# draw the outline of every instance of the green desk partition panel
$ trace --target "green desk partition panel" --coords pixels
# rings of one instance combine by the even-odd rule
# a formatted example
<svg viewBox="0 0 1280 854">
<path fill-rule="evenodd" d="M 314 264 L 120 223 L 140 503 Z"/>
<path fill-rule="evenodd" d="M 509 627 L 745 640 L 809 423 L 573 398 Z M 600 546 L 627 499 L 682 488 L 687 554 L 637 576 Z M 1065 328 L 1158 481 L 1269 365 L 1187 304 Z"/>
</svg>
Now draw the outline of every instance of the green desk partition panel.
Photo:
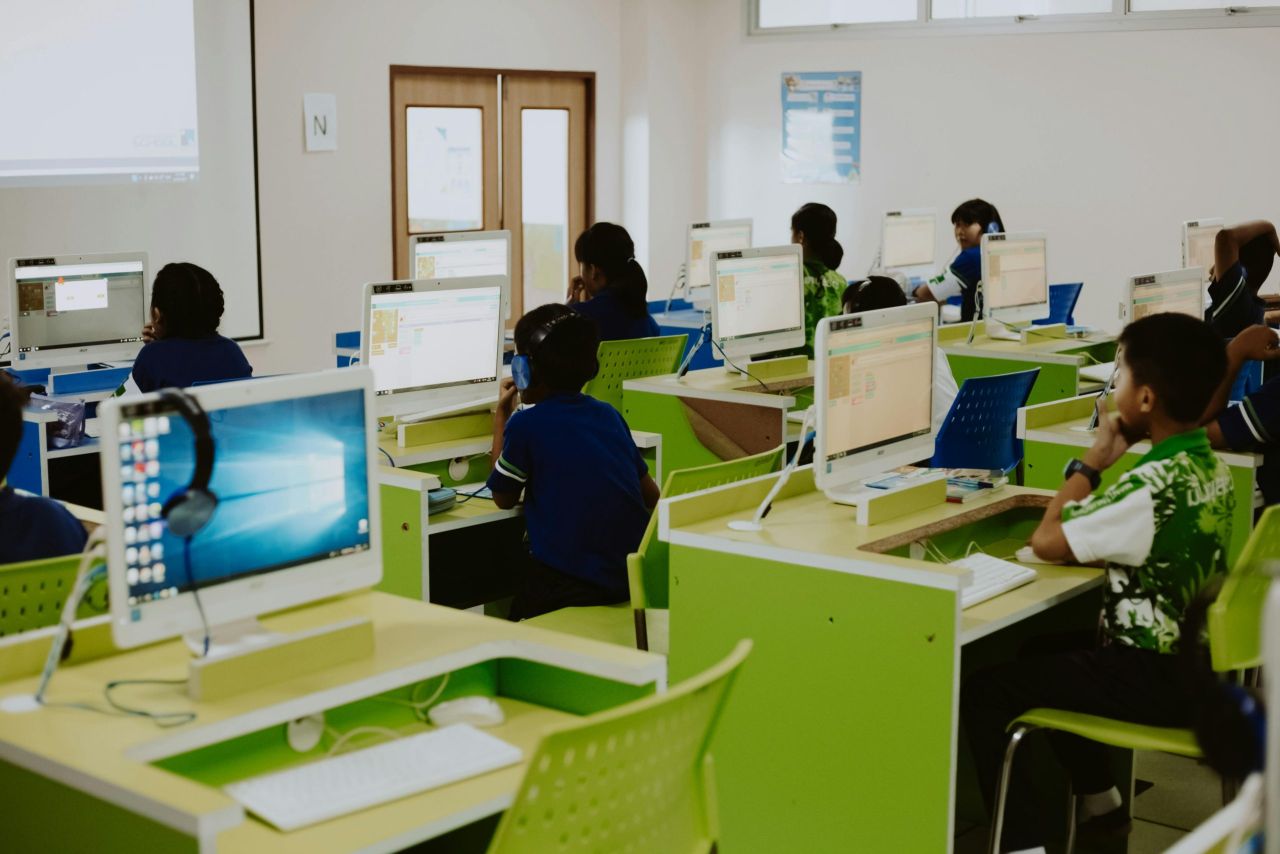
<svg viewBox="0 0 1280 854">
<path fill-rule="evenodd" d="M 1025 358 L 981 354 L 981 347 L 967 348 L 962 353 L 948 352 L 947 359 L 958 384 L 971 377 L 984 377 L 1039 368 L 1040 373 L 1029 398 L 1028 406 L 1073 397 L 1078 393 L 1079 367 L 1095 363 L 1108 362 L 1114 359 L 1115 345 L 1113 341 L 1090 343 L 1086 342 L 1077 347 L 1045 355 L 1051 358 L 1042 358 L 1032 350 L 1028 350 Z M 1079 356 L 1079 364 L 1067 364 L 1060 361 L 1063 356 Z"/>
<path fill-rule="evenodd" d="M 951 830 L 952 737 L 957 659 L 955 592 L 675 544 L 671 549 L 671 637 L 670 674 L 673 684 L 721 660 L 741 637 L 751 638 L 756 646 L 742 671 L 712 746 L 721 831 L 720 852 L 756 852 L 945 851 Z"/>
<path fill-rule="evenodd" d="M 700 442 L 689 420 L 688 412 L 679 398 L 673 395 L 629 391 L 624 394 L 624 416 L 630 429 L 656 433 L 662 435 L 663 468 L 668 471 L 697 467 L 723 461 Z"/>
</svg>

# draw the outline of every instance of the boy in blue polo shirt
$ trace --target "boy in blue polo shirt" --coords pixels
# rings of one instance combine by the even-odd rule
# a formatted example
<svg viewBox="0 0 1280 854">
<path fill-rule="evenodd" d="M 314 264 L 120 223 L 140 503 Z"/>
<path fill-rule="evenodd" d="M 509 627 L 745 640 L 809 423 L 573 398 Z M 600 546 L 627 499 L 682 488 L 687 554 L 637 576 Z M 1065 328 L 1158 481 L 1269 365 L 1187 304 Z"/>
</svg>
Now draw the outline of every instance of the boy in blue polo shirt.
<svg viewBox="0 0 1280 854">
<path fill-rule="evenodd" d="M 1211 303 L 1207 318 L 1222 338 L 1232 338 L 1251 325 L 1263 323 L 1264 307 L 1257 294 L 1271 272 L 1276 254 L 1280 252 L 1280 242 L 1275 227 L 1268 221 L 1255 221 L 1220 230 L 1215 241 L 1215 260 L 1209 292 Z"/>
<path fill-rule="evenodd" d="M 64 506 L 50 499 L 18 492 L 6 484 L 0 490 L 0 565 L 74 554 L 83 551 L 87 536 L 83 526 Z M 0 374 L 0 478 L 6 477 L 15 458 L 23 431 L 23 411 L 28 399 L 28 393 L 19 387 L 6 375 Z"/>
<path fill-rule="evenodd" d="M 981 277 L 981 238 L 984 233 L 1004 232 L 1005 226 L 996 207 L 985 200 L 975 198 L 964 202 L 955 209 L 951 219 L 960 252 L 946 271 L 918 287 L 913 294 L 917 302 L 932 300 L 944 305 L 950 297 L 961 296 L 961 321 L 970 321 L 978 311 L 976 296 Z"/>
<path fill-rule="evenodd" d="M 523 492 L 529 554 L 509 616 L 519 621 L 568 606 L 613 604 L 628 599 L 626 556 L 637 549 L 660 493 L 622 417 L 612 406 L 582 394 L 580 388 L 597 373 L 598 334 L 594 322 L 563 305 L 549 304 L 527 313 L 516 325 L 513 380 L 505 380 L 494 418 L 493 471 L 488 480 L 495 504 L 504 509 L 515 506 Z M 517 393 L 525 408 L 515 412 Z"/>
<path fill-rule="evenodd" d="M 1241 369 L 1250 361 L 1268 361 L 1280 358 L 1280 337 L 1274 329 L 1261 325 L 1248 327 L 1227 344 L 1228 370 L 1206 414 L 1205 421 L 1209 438 L 1214 447 L 1243 452 L 1263 452 L 1264 464 L 1258 473 L 1258 482 L 1267 505 L 1280 503 L 1280 377 L 1272 378 L 1242 400 L 1238 406 L 1227 407 L 1230 391 Z"/>
</svg>

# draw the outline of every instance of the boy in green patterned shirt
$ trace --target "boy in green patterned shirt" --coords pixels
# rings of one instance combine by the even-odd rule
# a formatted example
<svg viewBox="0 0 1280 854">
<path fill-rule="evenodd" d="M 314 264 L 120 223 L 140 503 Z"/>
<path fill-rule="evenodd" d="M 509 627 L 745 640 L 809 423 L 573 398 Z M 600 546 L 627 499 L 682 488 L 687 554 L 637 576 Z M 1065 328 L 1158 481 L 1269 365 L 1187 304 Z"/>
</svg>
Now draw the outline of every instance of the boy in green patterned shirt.
<svg viewBox="0 0 1280 854">
<path fill-rule="evenodd" d="M 1180 625 L 1189 603 L 1212 576 L 1227 571 L 1226 552 L 1231 536 L 1234 497 L 1229 469 L 1213 452 L 1199 421 L 1226 369 L 1225 345 L 1209 325 L 1185 314 L 1150 315 L 1128 326 L 1120 337 L 1114 413 L 1102 415 L 1092 448 L 1067 467 L 1066 481 L 1052 501 L 1030 544 L 1041 559 L 1075 564 L 1102 563 L 1106 565 L 1102 646 L 1075 641 L 1068 649 L 1024 658 L 976 674 L 966 682 L 961 698 L 962 714 L 986 797 L 993 798 L 1010 722 L 1030 709 L 1044 706 L 1159 726 L 1189 726 L 1193 700 L 1182 677 L 1177 655 Z M 1056 754 L 1071 774 L 1075 794 L 1082 796 L 1080 813 L 1090 830 L 1117 833 L 1129 828 L 1103 745 L 1061 733 L 1049 734 Z M 1037 816 L 1025 767 L 1015 765 L 1000 851 L 1043 851 L 1044 824 Z M 1151 450 L 1112 486 L 1096 494 L 1101 474 L 1140 439 L 1150 439 Z"/>
</svg>

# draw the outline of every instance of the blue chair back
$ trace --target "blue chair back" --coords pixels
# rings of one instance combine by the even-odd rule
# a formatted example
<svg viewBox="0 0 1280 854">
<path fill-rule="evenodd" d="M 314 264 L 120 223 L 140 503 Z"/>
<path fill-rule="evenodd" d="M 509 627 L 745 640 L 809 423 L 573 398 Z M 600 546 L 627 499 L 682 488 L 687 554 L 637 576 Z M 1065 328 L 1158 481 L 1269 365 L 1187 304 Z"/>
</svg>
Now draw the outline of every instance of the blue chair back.
<svg viewBox="0 0 1280 854">
<path fill-rule="evenodd" d="M 964 380 L 936 438 L 931 466 L 943 468 L 976 468 L 1010 471 L 1021 461 L 1023 452 L 1022 441 L 1016 438 L 1017 412 L 1025 405 L 1039 373 L 1039 367 L 1031 370 L 987 377 L 977 377 Z"/>
<path fill-rule="evenodd" d="M 1231 401 L 1241 401 L 1248 395 L 1260 388 L 1263 383 L 1263 362 L 1254 360 L 1246 362 L 1236 377 L 1228 398 Z"/>
<path fill-rule="evenodd" d="M 1033 321 L 1033 325 L 1065 324 L 1069 326 L 1075 325 L 1073 313 L 1084 283 L 1067 283 L 1049 285 L 1049 317 Z"/>
</svg>

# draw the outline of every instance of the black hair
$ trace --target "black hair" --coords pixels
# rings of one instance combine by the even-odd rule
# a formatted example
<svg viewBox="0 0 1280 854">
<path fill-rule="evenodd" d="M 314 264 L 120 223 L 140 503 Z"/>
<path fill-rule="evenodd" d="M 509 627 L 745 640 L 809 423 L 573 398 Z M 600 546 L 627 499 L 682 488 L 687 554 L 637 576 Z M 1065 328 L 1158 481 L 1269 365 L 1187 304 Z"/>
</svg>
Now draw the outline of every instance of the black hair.
<svg viewBox="0 0 1280 854">
<path fill-rule="evenodd" d="M 23 433 L 23 412 L 29 400 L 31 389 L 20 386 L 8 373 L 0 372 L 0 478 L 7 477 L 17 452 Z"/>
<path fill-rule="evenodd" d="M 1212 667 L 1210 654 L 1203 641 L 1208 609 L 1216 599 L 1222 587 L 1223 577 L 1219 576 L 1204 586 L 1188 606 L 1180 628 L 1179 651 L 1186 688 L 1191 698 L 1192 727 L 1207 764 L 1225 778 L 1241 780 L 1261 768 L 1264 746 L 1261 742 L 1265 737 L 1258 716 L 1263 714 L 1262 698 L 1247 689 L 1222 680 Z"/>
<path fill-rule="evenodd" d="M 1260 235 L 1242 246 L 1239 251 L 1239 261 L 1245 269 L 1249 285 L 1255 291 L 1263 285 L 1271 272 L 1276 254 L 1275 245 L 1270 235 Z"/>
<path fill-rule="evenodd" d="M 1226 371 L 1227 361 L 1224 341 L 1208 323 L 1185 314 L 1168 312 L 1147 316 L 1126 326 L 1120 335 L 1118 346 L 1135 382 L 1153 387 L 1166 414 L 1180 422 L 1199 422 Z"/>
<path fill-rule="evenodd" d="M 164 337 L 181 338 L 204 338 L 216 334 L 225 306 L 223 292 L 217 281 L 207 270 L 192 263 L 178 262 L 165 265 L 156 275 L 152 289 L 151 306 L 161 314 Z"/>
<path fill-rule="evenodd" d="M 625 311 L 634 318 L 647 317 L 647 279 L 642 267 L 636 259 L 633 240 L 622 226 L 607 222 L 597 222 L 582 233 L 575 243 L 574 252 L 577 262 L 591 264 L 601 269 L 607 282 L 606 287 L 618 297 Z"/>
<path fill-rule="evenodd" d="M 852 313 L 898 307 L 908 304 L 906 297 L 897 281 L 887 276 L 873 275 L 862 281 L 852 283 L 845 291 L 842 297 L 842 306 L 848 306 L 848 311 Z"/>
<path fill-rule="evenodd" d="M 562 304 L 552 303 L 534 309 L 523 316 L 516 325 L 514 335 L 517 352 L 530 358 L 535 383 L 545 384 L 548 389 L 559 392 L 577 392 L 598 373 L 598 357 L 599 333 L 595 322 Z M 537 330 L 550 327 L 537 344 L 532 341 Z"/>
<path fill-rule="evenodd" d="M 843 248 L 836 239 L 837 216 L 829 206 L 819 203 L 811 202 L 802 206 L 791 216 L 791 231 L 803 234 L 806 246 L 816 259 L 830 269 L 837 269 L 843 258 Z"/>
<path fill-rule="evenodd" d="M 998 233 L 1006 231 L 1002 218 L 994 205 L 980 198 L 974 198 L 961 203 L 953 212 L 951 218 L 952 224 L 962 224 L 966 225 L 979 224 L 984 234 L 989 229 L 992 223 L 996 224 Z"/>
</svg>

